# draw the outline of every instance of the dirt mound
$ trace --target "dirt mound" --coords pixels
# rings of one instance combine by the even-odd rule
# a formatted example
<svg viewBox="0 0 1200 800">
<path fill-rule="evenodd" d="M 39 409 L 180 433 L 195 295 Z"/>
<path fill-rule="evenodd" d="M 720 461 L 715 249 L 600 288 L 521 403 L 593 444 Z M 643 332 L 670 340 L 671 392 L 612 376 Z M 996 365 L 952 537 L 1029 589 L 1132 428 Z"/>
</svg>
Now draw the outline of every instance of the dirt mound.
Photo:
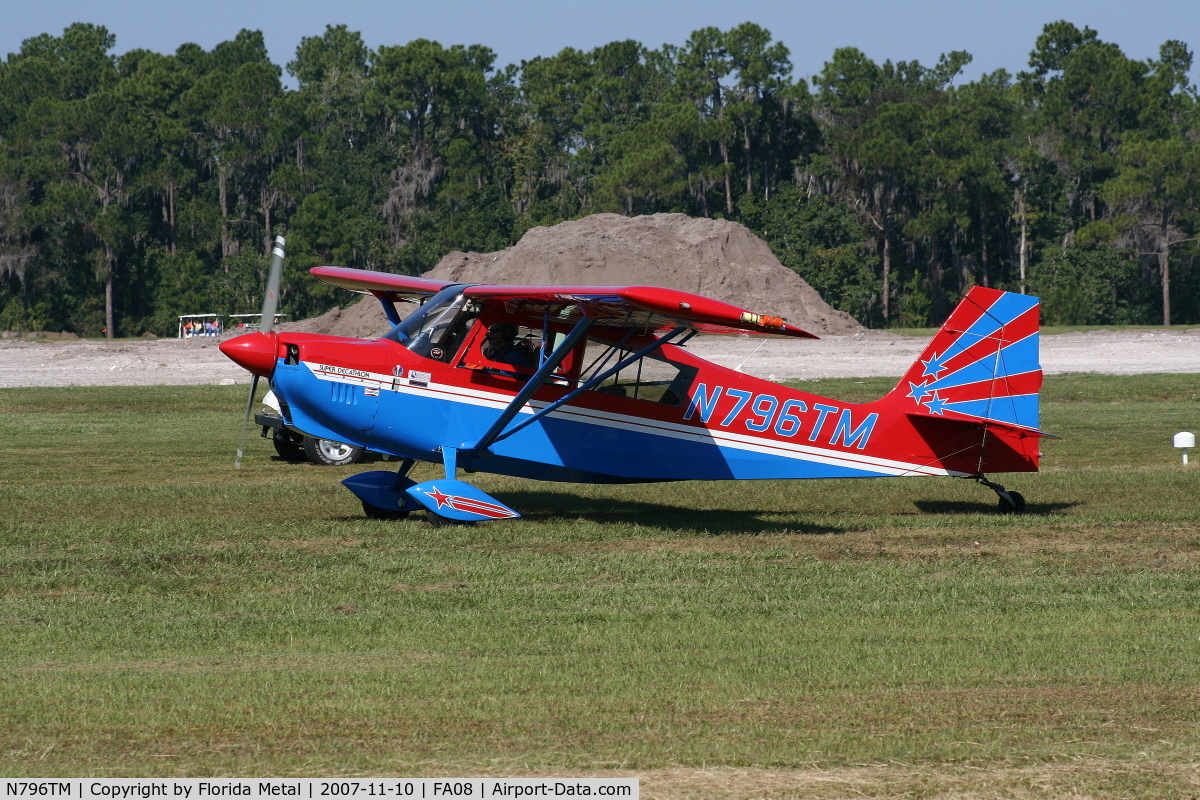
<svg viewBox="0 0 1200 800">
<path fill-rule="evenodd" d="M 786 318 L 790 323 L 818 334 L 852 334 L 866 330 L 848 314 L 831 308 L 799 275 L 781 264 L 765 243 L 740 224 L 726 220 L 695 218 L 682 214 L 659 214 L 629 218 L 615 214 L 598 214 L 578 220 L 530 229 L 515 246 L 492 254 L 450 252 L 424 277 L 466 283 L 489 283 L 614 286 L 629 285 L 654 285 L 697 293 L 757 312 Z M 280 329 L 365 338 L 377 337 L 388 325 L 377 301 L 369 298 L 345 309 L 336 309 L 320 317 L 281 325 Z"/>
<path fill-rule="evenodd" d="M 831 308 L 798 274 L 782 265 L 765 243 L 740 224 L 726 220 L 695 218 L 682 214 L 659 214 L 629 218 L 615 214 L 598 214 L 577 220 L 529 230 L 516 245 L 494 254 L 452 252 L 425 277 L 459 282 L 619 286 L 624 285 L 654 285 L 696 293 L 762 313 L 786 318 L 790 323 L 819 334 L 846 334 L 865 330 L 852 316 Z"/>
<path fill-rule="evenodd" d="M 391 324 L 387 319 L 378 300 L 372 296 L 367 296 L 358 302 L 345 308 L 336 307 L 330 311 L 317 317 L 299 321 L 279 324 L 275 329 L 283 331 L 295 331 L 318 334 L 368 339 L 377 338 L 390 329 Z M 403 316 L 413 307 L 401 302 L 398 306 L 399 311 Z"/>
</svg>

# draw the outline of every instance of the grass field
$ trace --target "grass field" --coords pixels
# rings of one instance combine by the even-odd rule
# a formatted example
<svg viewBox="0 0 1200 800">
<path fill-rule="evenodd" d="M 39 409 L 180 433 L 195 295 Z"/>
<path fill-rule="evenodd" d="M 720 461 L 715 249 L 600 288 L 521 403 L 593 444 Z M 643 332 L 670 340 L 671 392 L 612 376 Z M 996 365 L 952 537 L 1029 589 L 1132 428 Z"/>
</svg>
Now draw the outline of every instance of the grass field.
<svg viewBox="0 0 1200 800">
<path fill-rule="evenodd" d="M 992 492 L 952 479 L 667 484 L 624 488 L 556 485 L 477 475 L 474 482 L 528 515 L 523 520 L 454 529 L 367 520 L 339 479 L 377 464 L 338 469 L 283 463 L 264 440 L 253 440 L 244 470 L 232 469 L 244 387 L 0 389 L 0 671 L 0 773 L 7 776 L 640 775 L 644 797 L 1193 797 L 1200 793 L 1200 464 L 1184 469 L 1170 435 L 1200 428 L 1200 375 L 1050 376 L 1044 392 L 1043 427 L 1065 438 L 1045 442 L 1044 472 L 1000 479 L 1029 500 L 1025 516 L 997 516 Z M 889 387 L 887 379 L 807 381 L 803 388 L 850 400 L 874 399 Z"/>
</svg>

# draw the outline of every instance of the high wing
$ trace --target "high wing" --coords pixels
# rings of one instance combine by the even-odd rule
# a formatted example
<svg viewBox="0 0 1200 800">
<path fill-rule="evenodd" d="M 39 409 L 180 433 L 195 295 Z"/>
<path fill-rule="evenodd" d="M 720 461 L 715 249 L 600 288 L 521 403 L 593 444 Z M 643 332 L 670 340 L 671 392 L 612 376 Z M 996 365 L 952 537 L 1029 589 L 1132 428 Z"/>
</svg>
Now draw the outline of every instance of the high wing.
<svg viewBox="0 0 1200 800">
<path fill-rule="evenodd" d="M 333 266 L 323 266 L 310 269 L 310 273 L 327 284 L 358 293 L 371 294 L 381 299 L 395 301 L 418 302 L 453 284 L 452 282 L 366 270 Z"/>
<path fill-rule="evenodd" d="M 589 317 L 599 327 L 661 331 L 682 327 L 706 334 L 778 336 L 801 338 L 819 338 L 777 317 L 758 313 L 693 293 L 653 286 L 518 286 L 478 284 L 466 286 L 463 293 L 481 305 L 527 320 L 531 327 L 540 327 L 545 320 L 572 324 Z M 453 284 L 449 282 L 340 267 L 317 267 L 310 272 L 326 283 L 388 300 L 419 300 Z"/>
<path fill-rule="evenodd" d="M 808 338 L 819 338 L 777 317 L 755 313 L 727 303 L 683 291 L 649 286 L 605 287 L 601 286 L 565 287 L 486 285 L 474 285 L 464 289 L 464 294 L 482 305 L 540 322 L 548 315 L 554 321 L 573 323 L 585 317 L 595 319 L 595 326 L 658 331 L 681 326 L 707 334 L 751 334 Z"/>
</svg>

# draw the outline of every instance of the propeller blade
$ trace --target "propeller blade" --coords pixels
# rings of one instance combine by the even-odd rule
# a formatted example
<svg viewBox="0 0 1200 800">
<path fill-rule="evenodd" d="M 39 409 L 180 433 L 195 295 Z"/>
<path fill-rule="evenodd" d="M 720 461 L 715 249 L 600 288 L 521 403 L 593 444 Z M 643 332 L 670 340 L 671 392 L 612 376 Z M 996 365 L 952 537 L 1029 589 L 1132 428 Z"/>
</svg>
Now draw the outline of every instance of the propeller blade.
<svg viewBox="0 0 1200 800">
<path fill-rule="evenodd" d="M 275 316 L 277 310 L 285 243 L 284 237 L 276 235 L 260 322 L 260 332 L 269 333 L 273 327 Z M 241 469 L 251 420 L 255 395 L 260 375 L 254 374 L 251 385 L 244 418 L 243 426 L 235 459 L 235 468 Z"/>
<path fill-rule="evenodd" d="M 285 243 L 284 237 L 278 235 L 275 239 L 275 245 L 272 251 L 272 259 L 269 273 L 260 322 L 260 332 L 269 333 L 273 327 L 275 316 L 277 310 Z"/>
<path fill-rule="evenodd" d="M 257 388 L 259 375 L 255 374 L 252 379 L 244 420 L 243 426 L 235 459 L 235 468 L 241 469 L 252 414 L 254 398 Z"/>
</svg>

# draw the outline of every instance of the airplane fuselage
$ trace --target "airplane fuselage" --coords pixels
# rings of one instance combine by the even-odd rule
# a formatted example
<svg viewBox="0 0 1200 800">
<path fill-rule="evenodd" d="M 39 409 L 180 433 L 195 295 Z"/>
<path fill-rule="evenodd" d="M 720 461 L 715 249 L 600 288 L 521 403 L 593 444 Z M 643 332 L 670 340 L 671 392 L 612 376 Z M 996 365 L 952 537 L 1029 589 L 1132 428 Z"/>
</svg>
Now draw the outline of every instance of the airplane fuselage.
<svg viewBox="0 0 1200 800">
<path fill-rule="evenodd" d="M 972 288 L 893 391 L 873 403 L 851 404 L 769 382 L 704 361 L 686 349 L 687 340 L 700 333 L 812 337 L 784 320 L 684 292 L 656 287 L 570 287 L 467 285 L 335 267 L 320 267 L 313 274 L 332 284 L 377 295 L 394 327 L 375 341 L 296 333 L 252 334 L 222 343 L 223 352 L 257 376 L 270 379 L 286 424 L 310 436 L 353 444 L 403 459 L 398 472 L 361 472 L 342 482 L 359 497 L 368 516 L 396 518 L 423 507 L 433 520 L 470 521 L 518 517 L 519 513 L 456 477 L 459 469 L 557 481 L 607 483 L 698 480 L 969 476 L 998 492 L 1002 509 L 1021 510 L 1024 500 L 986 479 L 984 472 L 1036 472 L 1039 458 L 1038 396 L 1042 375 L 1038 359 L 1038 306 L 1036 298 L 979 287 Z M 407 475 L 416 461 L 442 462 L 445 478 L 417 483 Z M 420 307 L 402 318 L 394 303 L 421 299 Z"/>
<path fill-rule="evenodd" d="M 799 391 L 712 364 L 671 343 L 660 346 L 662 360 L 691 371 L 685 392 L 673 402 L 589 391 L 490 447 L 485 457 L 470 456 L 472 439 L 495 422 L 528 378 L 422 357 L 399 343 L 383 339 L 373 342 L 284 333 L 280 342 L 298 349 L 298 357 L 278 360 L 272 379 L 274 391 L 284 402 L 289 423 L 309 435 L 351 443 L 396 456 L 436 462 L 446 446 L 462 450 L 458 466 L 475 471 L 570 482 L 626 482 L 690 480 L 965 475 L 983 471 L 976 453 L 945 462 L 945 448 L 937 448 L 904 414 L 890 413 L 884 403 L 851 404 Z M 518 413 L 517 422 L 570 392 L 572 383 L 544 384 Z"/>
</svg>

